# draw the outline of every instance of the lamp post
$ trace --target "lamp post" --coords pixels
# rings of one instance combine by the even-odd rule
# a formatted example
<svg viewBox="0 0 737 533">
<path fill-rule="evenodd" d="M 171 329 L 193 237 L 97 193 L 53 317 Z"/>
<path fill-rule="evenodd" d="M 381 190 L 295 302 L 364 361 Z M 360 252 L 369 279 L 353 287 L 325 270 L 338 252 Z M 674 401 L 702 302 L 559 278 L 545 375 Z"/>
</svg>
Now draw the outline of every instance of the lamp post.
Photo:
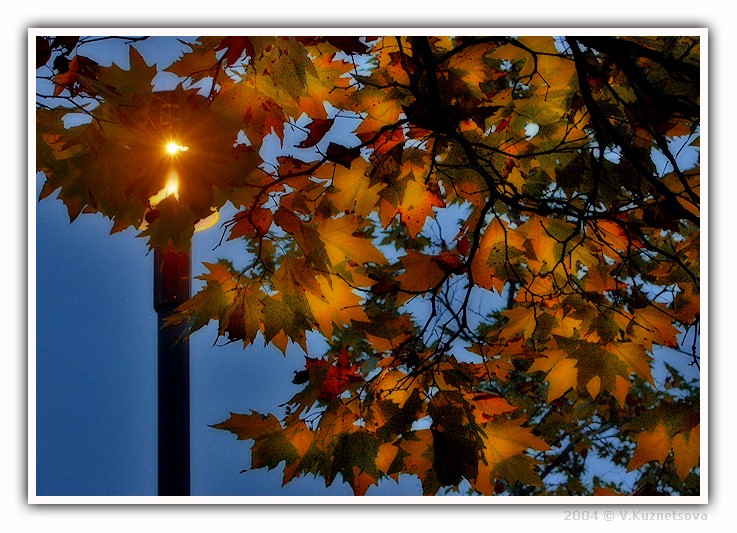
<svg viewBox="0 0 737 533">
<path fill-rule="evenodd" d="M 165 320 L 175 312 L 176 308 L 190 297 L 191 253 L 170 247 L 166 249 L 157 248 L 154 253 L 154 307 L 158 316 L 158 495 L 163 496 L 190 496 L 190 399 L 189 342 L 185 335 L 185 323 L 164 326 Z"/>
<path fill-rule="evenodd" d="M 179 306 L 190 298 L 191 286 L 191 255 L 189 247 L 185 250 L 170 245 L 165 248 L 157 247 L 154 251 L 154 308 L 157 313 L 158 341 L 158 494 L 162 496 L 190 496 L 190 390 L 189 341 L 186 334 L 186 323 L 166 324 L 167 319 L 174 314 Z M 169 177 L 164 189 L 149 199 L 152 206 L 169 196 L 179 199 L 179 190 L 178 176 L 175 170 L 174 158 L 190 149 L 170 140 L 165 146 L 165 151 L 171 158 Z M 198 222 L 194 228 L 195 232 L 201 231 L 215 224 L 220 214 L 216 211 L 208 217 Z"/>
<path fill-rule="evenodd" d="M 190 298 L 191 256 L 189 249 L 182 250 L 170 245 L 165 248 L 157 247 L 154 251 L 154 291 L 153 306 L 157 314 L 158 388 L 158 495 L 163 496 L 190 496 L 190 390 L 189 341 L 186 335 L 186 324 L 165 325 L 167 318 L 174 314 L 178 306 Z M 172 158 L 171 170 L 165 189 L 159 193 L 159 199 L 169 196 L 178 197 L 178 178 L 174 170 L 173 158 L 181 152 L 185 152 L 189 149 L 170 140 L 164 149 Z"/>
</svg>

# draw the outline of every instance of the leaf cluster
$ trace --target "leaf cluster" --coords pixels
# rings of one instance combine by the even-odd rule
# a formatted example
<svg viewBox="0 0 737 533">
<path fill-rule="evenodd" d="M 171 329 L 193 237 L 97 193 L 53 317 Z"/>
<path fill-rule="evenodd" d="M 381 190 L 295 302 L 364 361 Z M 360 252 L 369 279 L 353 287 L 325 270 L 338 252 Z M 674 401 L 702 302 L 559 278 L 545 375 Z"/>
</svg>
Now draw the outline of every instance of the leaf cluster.
<svg viewBox="0 0 737 533">
<path fill-rule="evenodd" d="M 670 494 L 698 491 L 699 443 L 698 385 L 683 379 L 682 369 L 666 366 L 666 381 L 653 378 L 654 362 L 663 349 L 675 350 L 687 364 L 699 367 L 699 163 L 685 162 L 677 150 L 699 155 L 699 40 L 694 37 L 277 37 L 202 37 L 187 43 L 182 56 L 165 70 L 180 77 L 176 90 L 152 91 L 156 70 L 130 45 L 130 67 L 102 66 L 84 54 L 90 39 L 41 38 L 37 46 L 39 78 L 50 83 L 37 108 L 37 169 L 47 176 L 41 198 L 58 190 L 73 219 L 82 212 L 99 212 L 113 220 L 113 232 L 134 226 L 152 247 L 187 247 L 196 223 L 229 203 L 239 212 L 222 224 L 223 238 L 240 242 L 248 266 L 238 270 L 227 259 L 207 264 L 202 289 L 169 322 L 186 322 L 191 333 L 216 320 L 220 336 L 248 347 L 260 339 L 285 351 L 293 344 L 308 352 L 307 333 L 319 333 L 330 345 L 326 353 L 308 353 L 293 382 L 299 389 L 280 414 L 234 414 L 217 426 L 253 443 L 251 468 L 283 468 L 284 484 L 306 473 L 349 483 L 359 495 L 381 480 L 416 475 L 426 495 L 457 487 L 465 480 L 477 494 L 609 494 L 634 488 L 588 476 L 592 461 L 607 461 L 615 468 L 641 472 L 640 480 Z M 161 199 L 172 171 L 179 177 L 178 194 Z M 172 156 L 161 151 L 172 140 L 188 149 Z M 82 113 L 86 120 L 70 125 L 70 115 Z M 282 149 L 268 153 L 275 140 Z"/>
</svg>

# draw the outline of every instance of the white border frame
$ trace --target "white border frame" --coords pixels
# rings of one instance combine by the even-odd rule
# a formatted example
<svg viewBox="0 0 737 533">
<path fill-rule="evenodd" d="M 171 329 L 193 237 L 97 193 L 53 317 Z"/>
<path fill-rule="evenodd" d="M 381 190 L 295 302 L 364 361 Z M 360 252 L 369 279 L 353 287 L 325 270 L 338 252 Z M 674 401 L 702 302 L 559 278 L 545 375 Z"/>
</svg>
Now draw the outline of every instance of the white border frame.
<svg viewBox="0 0 737 533">
<path fill-rule="evenodd" d="M 708 79 L 708 29 L 690 27 L 648 28 L 626 27 L 614 28 L 548 27 L 529 28 L 521 27 L 489 27 L 457 28 L 439 27 L 405 28 L 388 26 L 367 28 L 361 27 L 232 28 L 210 27 L 147 28 L 141 27 L 62 28 L 44 27 L 30 28 L 28 32 L 28 229 L 28 475 L 28 504 L 287 504 L 320 505 L 326 504 L 459 505 L 559 504 L 596 505 L 616 504 L 623 505 L 656 504 L 661 505 L 708 504 L 709 441 L 708 392 L 709 373 L 708 340 L 708 181 L 709 94 Z M 35 387 L 36 379 L 36 251 L 35 133 L 35 69 L 34 65 L 36 37 L 46 35 L 140 35 L 163 36 L 186 35 L 383 35 L 387 34 L 418 35 L 573 35 L 606 35 L 629 36 L 691 35 L 700 37 L 701 116 L 700 155 L 702 197 L 701 238 L 701 363 L 701 494 L 697 496 L 658 497 L 654 496 L 535 496 L 484 496 L 462 497 L 426 496 L 370 496 L 366 497 L 304 496 L 192 496 L 184 498 L 160 496 L 36 496 L 36 415 Z M 701 513 L 699 509 L 677 511 Z"/>
</svg>

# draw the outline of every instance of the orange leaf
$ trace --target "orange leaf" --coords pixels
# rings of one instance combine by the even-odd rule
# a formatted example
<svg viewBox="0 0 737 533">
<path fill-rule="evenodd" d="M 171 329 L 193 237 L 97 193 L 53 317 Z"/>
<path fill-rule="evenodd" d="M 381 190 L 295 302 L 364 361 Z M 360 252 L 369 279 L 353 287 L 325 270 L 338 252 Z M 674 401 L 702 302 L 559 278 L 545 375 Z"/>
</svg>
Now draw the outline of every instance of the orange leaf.
<svg viewBox="0 0 737 533">
<path fill-rule="evenodd" d="M 540 438 L 532 434 L 530 429 L 522 426 L 524 420 L 520 419 L 515 420 L 499 419 L 482 426 L 481 436 L 483 445 L 482 452 L 483 463 L 479 465 L 479 475 L 482 475 L 482 471 L 490 473 L 497 465 L 510 458 L 522 454 L 528 449 L 543 451 L 550 449 L 548 444 Z"/>
<path fill-rule="evenodd" d="M 651 461 L 665 462 L 671 448 L 671 439 L 662 420 L 659 420 L 654 429 L 649 431 L 642 431 L 635 439 L 637 442 L 637 447 L 627 467 L 630 471 L 638 468 Z"/>
<path fill-rule="evenodd" d="M 407 249 L 407 254 L 400 259 L 405 272 L 396 278 L 399 283 L 402 290 L 414 293 L 419 293 L 427 291 L 435 287 L 443 278 L 444 274 L 439 264 L 435 261 L 433 256 L 426 255 L 411 249 Z"/>
<path fill-rule="evenodd" d="M 419 183 L 414 179 L 410 179 L 407 183 L 407 185 L 402 202 L 398 209 L 402 223 L 406 225 L 411 236 L 415 238 L 423 228 L 428 217 L 434 217 L 433 207 L 445 207 L 445 203 L 442 197 L 436 192 L 429 189 L 424 185 Z"/>
<path fill-rule="evenodd" d="M 526 339 L 532 336 L 537 324 L 534 307 L 515 307 L 501 312 L 510 319 L 500 333 L 500 338 L 510 340 L 519 337 Z"/>
<path fill-rule="evenodd" d="M 506 399 L 498 395 L 489 393 L 474 393 L 467 395 L 467 399 L 472 410 L 477 423 L 484 423 L 493 420 L 499 415 L 515 411 L 517 408 L 509 403 Z"/>
</svg>

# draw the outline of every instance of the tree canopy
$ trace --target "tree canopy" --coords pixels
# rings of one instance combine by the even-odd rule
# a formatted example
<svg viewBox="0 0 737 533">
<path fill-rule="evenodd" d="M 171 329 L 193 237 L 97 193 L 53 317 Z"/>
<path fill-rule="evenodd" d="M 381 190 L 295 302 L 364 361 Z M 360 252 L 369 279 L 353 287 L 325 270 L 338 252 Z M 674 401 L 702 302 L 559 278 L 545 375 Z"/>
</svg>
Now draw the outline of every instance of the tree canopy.
<svg viewBox="0 0 737 533">
<path fill-rule="evenodd" d="M 223 239 L 242 243 L 239 257 L 214 257 L 201 277 L 202 287 L 169 322 L 186 323 L 190 334 L 215 320 L 224 341 L 305 350 L 304 368 L 293 375 L 299 390 L 278 413 L 237 412 L 215 426 L 252 443 L 250 468 L 283 468 L 283 483 L 307 474 L 348 483 L 359 496 L 383 479 L 415 474 L 428 496 L 465 485 L 472 494 L 542 495 L 619 494 L 634 490 L 615 476 L 584 481 L 584 473 L 596 460 L 621 471 L 639 471 L 635 494 L 699 494 L 700 382 L 684 375 L 684 367 L 699 367 L 700 225 L 700 44 L 698 36 L 599 36 L 366 36 L 234 36 L 173 40 L 181 55 L 162 72 L 143 57 L 135 45 L 146 38 L 48 36 L 37 38 L 37 169 L 46 176 L 40 199 L 58 193 L 72 220 L 84 213 L 100 213 L 112 221 L 111 233 L 133 228 L 151 247 L 188 248 L 197 222 L 209 221 L 227 204 L 238 212 L 220 224 Z M 109 39 L 120 39 L 130 47 L 129 68 L 96 60 L 95 47 Z M 662 378 L 654 379 L 653 368 L 664 350 L 679 354 L 682 365 L 665 364 Z M 313 354 L 307 334 L 323 336 L 327 349 Z M 164 74 L 177 81 L 165 91 L 155 87 Z"/>
</svg>

